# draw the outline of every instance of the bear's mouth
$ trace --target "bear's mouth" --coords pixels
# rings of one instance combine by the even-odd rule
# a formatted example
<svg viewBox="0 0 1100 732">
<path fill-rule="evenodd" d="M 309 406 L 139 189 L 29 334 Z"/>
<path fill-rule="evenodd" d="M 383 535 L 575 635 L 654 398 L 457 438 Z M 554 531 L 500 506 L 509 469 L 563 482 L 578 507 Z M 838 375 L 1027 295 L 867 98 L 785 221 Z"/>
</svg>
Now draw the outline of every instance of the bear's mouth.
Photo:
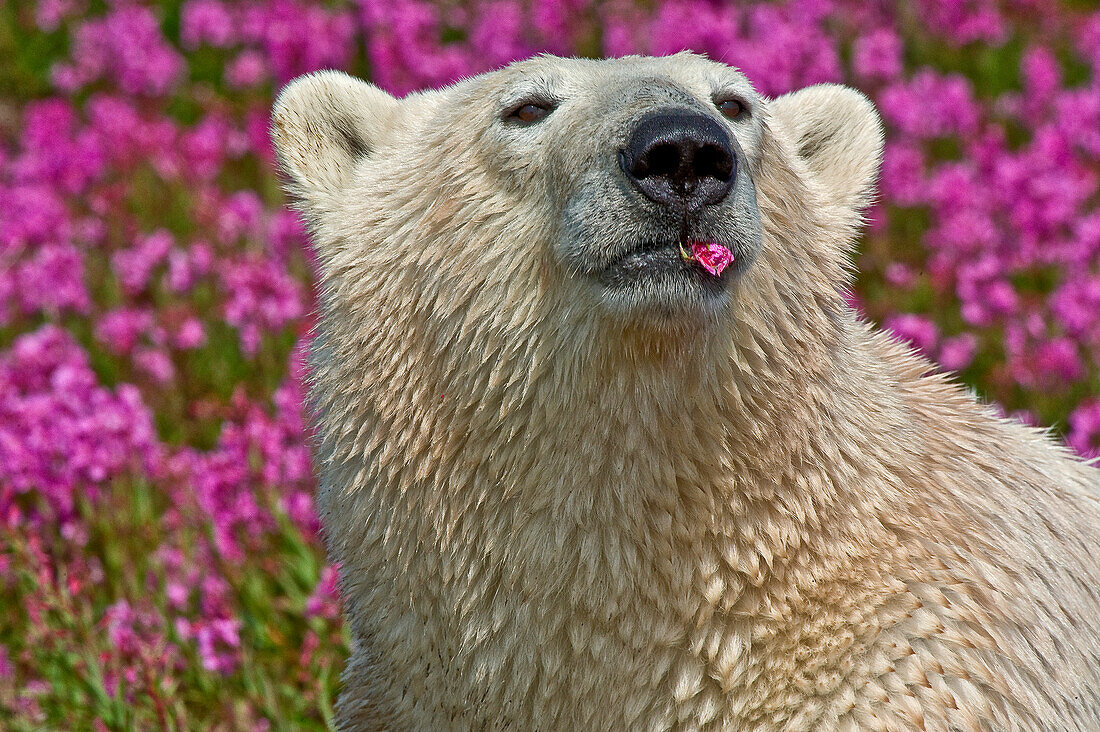
<svg viewBox="0 0 1100 732">
<path fill-rule="evenodd" d="M 732 254 L 732 248 L 710 242 L 710 246 L 726 250 L 732 259 L 732 265 L 715 268 L 696 260 L 691 254 L 693 249 L 698 250 L 700 242 L 686 243 L 679 241 L 649 241 L 619 254 L 606 265 L 597 271 L 597 278 L 605 287 L 613 289 L 624 289 L 659 286 L 663 283 L 690 288 L 697 291 L 701 289 L 703 294 L 718 295 L 724 292 L 738 264 L 738 258 Z"/>
</svg>

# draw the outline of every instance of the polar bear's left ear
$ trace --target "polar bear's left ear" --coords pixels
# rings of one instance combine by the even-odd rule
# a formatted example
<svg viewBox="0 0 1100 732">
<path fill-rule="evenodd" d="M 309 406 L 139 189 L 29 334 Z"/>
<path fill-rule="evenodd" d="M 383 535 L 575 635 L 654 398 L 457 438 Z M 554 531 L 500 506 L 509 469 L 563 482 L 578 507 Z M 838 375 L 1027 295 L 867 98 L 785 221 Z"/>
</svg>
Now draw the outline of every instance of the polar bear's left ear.
<svg viewBox="0 0 1100 732">
<path fill-rule="evenodd" d="M 272 139 L 280 166 L 289 179 L 292 192 L 308 202 L 315 202 L 319 195 L 338 193 L 346 185 L 357 162 L 370 153 L 392 122 L 399 105 L 398 100 L 372 85 L 338 71 L 322 71 L 299 77 L 283 89 L 275 103 L 272 115 Z"/>
<path fill-rule="evenodd" d="M 863 209 L 872 197 L 881 161 L 884 141 L 881 119 L 871 102 L 861 93 L 848 87 L 834 84 L 819 84 L 781 96 L 769 105 L 770 114 L 790 137 L 798 153 L 827 192 L 831 202 L 852 209 Z"/>
</svg>

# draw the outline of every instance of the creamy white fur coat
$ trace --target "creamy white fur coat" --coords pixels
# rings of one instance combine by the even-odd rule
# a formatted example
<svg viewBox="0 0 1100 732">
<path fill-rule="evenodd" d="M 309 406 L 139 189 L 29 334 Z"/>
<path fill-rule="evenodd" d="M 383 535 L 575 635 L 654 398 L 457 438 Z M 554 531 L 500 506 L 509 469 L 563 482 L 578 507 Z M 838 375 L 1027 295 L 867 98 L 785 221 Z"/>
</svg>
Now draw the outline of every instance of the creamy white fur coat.
<svg viewBox="0 0 1100 732">
<path fill-rule="evenodd" d="M 337 713 L 341 729 L 1098 730 L 1100 720 L 1100 476 L 1046 436 L 995 414 L 928 364 L 861 320 L 841 299 L 848 253 L 880 162 L 881 130 L 871 104 L 851 90 L 821 85 L 773 101 L 756 97 L 738 72 L 697 56 L 599 62 L 540 58 L 401 101 L 335 72 L 304 77 L 282 93 L 273 118 L 276 149 L 320 252 L 322 308 L 313 362 L 323 525 L 333 560 L 341 564 L 342 589 L 354 644 Z M 759 253 L 719 307 L 659 318 L 608 303 L 555 256 L 564 217 L 583 190 L 611 176 L 598 154 L 634 115 L 671 98 L 704 110 L 716 84 L 734 85 L 752 103 L 752 121 L 732 126 L 755 190 L 761 228 Z M 532 83 L 550 87 L 561 103 L 539 127 L 519 132 L 499 125 L 501 106 Z M 606 197 L 588 205 L 612 206 L 606 226 L 628 226 L 635 210 Z"/>
</svg>

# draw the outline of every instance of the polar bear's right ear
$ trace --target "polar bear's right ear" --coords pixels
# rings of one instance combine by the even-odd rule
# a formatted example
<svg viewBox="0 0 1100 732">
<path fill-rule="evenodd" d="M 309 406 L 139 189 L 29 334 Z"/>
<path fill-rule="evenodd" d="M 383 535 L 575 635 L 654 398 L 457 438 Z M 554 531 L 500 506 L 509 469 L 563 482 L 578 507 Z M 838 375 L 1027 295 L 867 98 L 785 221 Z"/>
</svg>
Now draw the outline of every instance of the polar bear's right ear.
<svg viewBox="0 0 1100 732">
<path fill-rule="evenodd" d="M 322 71 L 299 77 L 284 88 L 275 103 L 272 116 L 272 139 L 280 167 L 289 178 L 291 192 L 307 201 L 340 191 L 348 181 L 356 163 L 371 152 L 390 124 L 399 106 L 398 100 L 373 85 L 337 71 Z"/>
</svg>

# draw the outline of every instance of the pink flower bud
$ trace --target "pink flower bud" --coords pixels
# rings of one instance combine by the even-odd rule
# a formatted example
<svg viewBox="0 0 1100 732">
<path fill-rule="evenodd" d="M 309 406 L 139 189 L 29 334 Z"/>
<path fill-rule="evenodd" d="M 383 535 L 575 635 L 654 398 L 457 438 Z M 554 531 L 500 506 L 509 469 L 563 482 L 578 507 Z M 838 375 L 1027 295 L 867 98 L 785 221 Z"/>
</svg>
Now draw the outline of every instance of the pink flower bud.
<svg viewBox="0 0 1100 732">
<path fill-rule="evenodd" d="M 713 242 L 692 242 L 691 247 L 692 258 L 699 262 L 708 273 L 719 277 L 726 267 L 734 261 L 734 255 L 726 246 Z"/>
</svg>

